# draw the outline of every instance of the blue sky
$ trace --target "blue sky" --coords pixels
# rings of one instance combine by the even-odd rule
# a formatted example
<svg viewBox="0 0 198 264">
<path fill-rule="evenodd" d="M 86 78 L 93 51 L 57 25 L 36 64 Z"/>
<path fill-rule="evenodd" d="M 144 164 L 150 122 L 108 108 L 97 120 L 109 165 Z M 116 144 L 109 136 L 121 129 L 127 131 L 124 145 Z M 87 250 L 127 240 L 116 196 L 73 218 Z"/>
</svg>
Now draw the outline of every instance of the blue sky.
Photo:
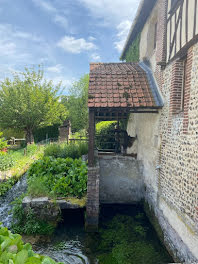
<svg viewBox="0 0 198 264">
<path fill-rule="evenodd" d="M 118 62 L 123 45 L 138 7 L 140 0 L 0 0 L 0 78 L 1 80 L 8 76 L 14 71 L 23 70 L 25 66 L 29 66 L 43 64 L 46 79 L 52 79 L 55 83 L 62 81 L 68 90 L 73 81 L 78 80 L 84 73 L 89 73 L 89 62 Z"/>
</svg>

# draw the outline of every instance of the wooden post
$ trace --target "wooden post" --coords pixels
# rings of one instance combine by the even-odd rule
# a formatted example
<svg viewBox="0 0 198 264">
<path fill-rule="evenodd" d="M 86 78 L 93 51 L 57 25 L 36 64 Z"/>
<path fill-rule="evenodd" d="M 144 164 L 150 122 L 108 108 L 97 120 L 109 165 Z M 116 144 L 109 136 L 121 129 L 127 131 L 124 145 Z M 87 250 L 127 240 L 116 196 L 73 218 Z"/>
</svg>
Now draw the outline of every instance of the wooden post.
<svg viewBox="0 0 198 264">
<path fill-rule="evenodd" d="M 95 112 L 92 110 L 90 110 L 89 113 L 89 144 L 88 159 L 88 163 L 89 167 L 93 167 L 94 165 L 94 150 L 95 134 Z"/>
</svg>

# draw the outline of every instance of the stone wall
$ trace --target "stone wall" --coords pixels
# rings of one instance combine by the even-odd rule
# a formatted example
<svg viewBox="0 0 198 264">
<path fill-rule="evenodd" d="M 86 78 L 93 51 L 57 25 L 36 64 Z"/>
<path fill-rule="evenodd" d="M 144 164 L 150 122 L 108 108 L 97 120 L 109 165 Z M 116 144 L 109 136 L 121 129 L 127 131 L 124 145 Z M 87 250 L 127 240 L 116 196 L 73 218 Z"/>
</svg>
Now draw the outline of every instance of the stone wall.
<svg viewBox="0 0 198 264">
<path fill-rule="evenodd" d="M 127 150 L 130 153 L 137 153 L 137 158 L 143 163 L 143 175 L 145 186 L 145 198 L 149 205 L 150 209 L 154 214 L 163 232 L 163 239 L 169 249 L 175 253 L 174 257 L 184 261 L 192 263 L 198 261 L 198 74 L 198 44 L 196 44 L 188 50 L 187 57 L 184 97 L 184 105 L 182 109 L 181 105 L 183 84 L 182 80 L 183 74 L 183 61 L 174 61 L 163 70 L 156 63 L 162 61 L 164 52 L 162 52 L 163 42 L 159 36 L 163 33 L 158 32 L 157 50 L 147 58 L 150 62 L 152 68 L 159 88 L 164 100 L 164 108 L 157 114 L 131 114 L 128 124 L 128 133 L 132 136 L 137 136 L 137 141 L 132 149 Z M 157 6 L 159 14 L 158 19 L 158 24 L 163 23 L 161 13 L 165 7 L 165 0 L 159 0 Z M 148 27 L 148 23 L 142 31 L 142 40 L 145 39 L 145 33 Z M 156 13 L 156 7 L 152 11 Z"/>
<path fill-rule="evenodd" d="M 100 172 L 100 203 L 113 204 L 120 203 L 124 204 L 128 204 L 136 202 L 140 202 L 144 195 L 144 191 L 143 180 L 141 172 L 141 164 L 135 159 L 131 157 L 116 155 L 114 156 L 104 155 L 99 156 Z"/>
</svg>

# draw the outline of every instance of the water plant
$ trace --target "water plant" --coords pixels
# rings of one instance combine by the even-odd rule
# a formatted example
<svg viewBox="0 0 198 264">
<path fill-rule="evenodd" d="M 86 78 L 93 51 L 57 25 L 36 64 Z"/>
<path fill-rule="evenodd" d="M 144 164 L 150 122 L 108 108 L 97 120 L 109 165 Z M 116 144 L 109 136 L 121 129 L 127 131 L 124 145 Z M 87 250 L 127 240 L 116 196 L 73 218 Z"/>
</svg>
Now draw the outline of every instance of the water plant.
<svg viewBox="0 0 198 264">
<path fill-rule="evenodd" d="M 99 263 L 104 264 L 132 264 L 143 263 L 141 264 L 166 263 L 171 262 L 171 258 L 169 256 L 160 244 L 154 240 L 152 233 L 152 230 L 148 229 L 148 224 L 146 224 L 145 214 L 138 214 L 134 216 L 124 215 L 118 215 L 114 216 L 110 221 L 104 222 L 102 226 L 99 230 L 99 234 L 94 237 L 95 245 L 94 243 L 95 249 L 91 249 L 96 252 L 96 255 L 99 260 Z"/>
<path fill-rule="evenodd" d="M 3 227 L 0 223 L 0 263 L 3 264 L 64 264 L 61 262 L 58 263 L 46 256 L 42 256 L 33 252 L 32 247 L 29 243 L 25 244 L 23 243 L 22 238 L 19 234 L 13 234 L 5 227 Z"/>
</svg>

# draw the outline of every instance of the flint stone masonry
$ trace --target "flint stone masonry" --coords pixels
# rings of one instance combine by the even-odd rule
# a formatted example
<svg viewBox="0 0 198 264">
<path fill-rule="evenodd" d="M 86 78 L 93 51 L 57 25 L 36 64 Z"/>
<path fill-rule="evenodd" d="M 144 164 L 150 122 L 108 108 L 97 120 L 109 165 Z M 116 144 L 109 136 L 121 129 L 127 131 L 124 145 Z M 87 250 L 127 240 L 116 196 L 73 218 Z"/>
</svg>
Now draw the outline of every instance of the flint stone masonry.
<svg viewBox="0 0 198 264">
<path fill-rule="evenodd" d="M 100 171 L 100 204 L 104 203 L 108 204 L 113 203 L 118 203 L 127 204 L 139 202 L 143 199 L 144 195 L 144 186 L 143 179 L 141 171 L 141 163 L 135 159 L 131 157 L 117 155 L 115 156 L 103 155 L 99 157 Z"/>
</svg>

